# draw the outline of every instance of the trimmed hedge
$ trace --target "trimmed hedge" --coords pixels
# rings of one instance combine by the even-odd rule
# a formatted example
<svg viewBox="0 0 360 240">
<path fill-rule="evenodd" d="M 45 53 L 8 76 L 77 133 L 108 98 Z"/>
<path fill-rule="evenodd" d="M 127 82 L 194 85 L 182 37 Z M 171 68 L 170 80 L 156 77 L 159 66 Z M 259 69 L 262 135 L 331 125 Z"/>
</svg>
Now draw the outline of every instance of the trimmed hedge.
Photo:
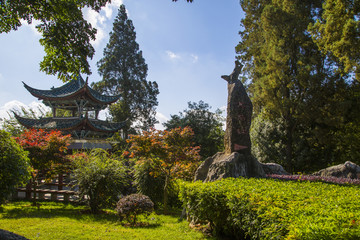
<svg viewBox="0 0 360 240">
<path fill-rule="evenodd" d="M 200 222 L 209 222 L 215 233 L 232 236 L 238 239 L 327 239 L 360 239 L 360 188 L 356 186 L 344 186 L 315 182 L 287 182 L 271 179 L 247 179 L 241 178 L 235 179 L 229 178 L 224 180 L 207 183 L 198 182 L 192 183 L 183 183 L 180 188 L 180 198 L 183 202 L 191 219 Z"/>
</svg>

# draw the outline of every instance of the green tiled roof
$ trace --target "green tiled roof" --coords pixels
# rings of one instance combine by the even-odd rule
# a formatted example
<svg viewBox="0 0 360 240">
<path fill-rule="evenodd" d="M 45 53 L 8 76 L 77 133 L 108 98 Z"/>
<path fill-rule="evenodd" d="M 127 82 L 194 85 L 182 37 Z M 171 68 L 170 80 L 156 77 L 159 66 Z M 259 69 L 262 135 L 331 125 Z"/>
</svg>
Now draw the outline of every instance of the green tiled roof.
<svg viewBox="0 0 360 240">
<path fill-rule="evenodd" d="M 92 119 L 86 118 L 88 117 L 82 118 L 74 118 L 76 117 L 68 118 L 51 118 L 53 117 L 47 118 L 33 119 L 25 118 L 21 117 L 14 113 L 15 116 L 19 123 L 28 128 L 47 129 L 68 130 L 74 130 L 80 127 L 84 127 L 89 130 L 103 132 L 115 132 L 119 130 L 125 126 L 127 122 L 116 123 L 112 123 L 105 121 Z"/>
<path fill-rule="evenodd" d="M 29 86 L 23 82 L 25 88 L 34 96 L 40 99 L 49 100 L 56 100 L 60 101 L 65 98 L 72 98 L 76 99 L 79 98 L 79 94 L 89 94 L 88 98 L 91 98 L 96 101 L 106 104 L 112 103 L 116 101 L 120 98 L 120 95 L 113 96 L 109 96 L 103 95 L 94 90 L 90 87 L 88 85 L 83 79 L 80 74 L 78 77 L 69 82 L 62 86 L 57 88 L 53 88 L 50 90 L 41 90 L 33 88 Z"/>
<path fill-rule="evenodd" d="M 45 129 L 49 129 L 66 130 L 70 129 L 75 128 L 81 124 L 82 119 L 78 118 L 48 118 L 32 119 L 20 117 L 16 113 L 15 116 L 19 123 L 24 126 L 28 128 Z"/>
</svg>

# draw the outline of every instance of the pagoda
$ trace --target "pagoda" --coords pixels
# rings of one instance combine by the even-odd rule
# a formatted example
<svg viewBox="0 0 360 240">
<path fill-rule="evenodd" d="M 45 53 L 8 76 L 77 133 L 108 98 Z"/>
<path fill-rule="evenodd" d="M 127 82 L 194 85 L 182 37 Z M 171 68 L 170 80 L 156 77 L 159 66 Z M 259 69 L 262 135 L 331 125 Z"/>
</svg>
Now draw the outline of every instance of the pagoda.
<svg viewBox="0 0 360 240">
<path fill-rule="evenodd" d="M 103 95 L 91 88 L 88 84 L 88 79 L 84 80 L 79 73 L 76 78 L 62 86 L 57 88 L 52 87 L 50 90 L 41 90 L 33 88 L 23 82 L 25 88 L 35 97 L 36 97 L 52 109 L 52 117 L 36 119 L 32 119 L 21 117 L 15 113 L 15 116 L 19 123 L 27 128 L 54 130 L 59 130 L 66 134 L 71 134 L 74 139 L 103 139 L 111 136 L 116 132 L 120 131 L 126 124 L 126 122 L 117 123 L 100 120 L 98 118 L 99 112 L 105 109 L 108 105 L 117 101 L 120 97 L 120 95 L 114 96 L 109 96 Z M 70 113 L 71 117 L 57 117 L 57 110 L 59 109 L 65 110 Z"/>
</svg>

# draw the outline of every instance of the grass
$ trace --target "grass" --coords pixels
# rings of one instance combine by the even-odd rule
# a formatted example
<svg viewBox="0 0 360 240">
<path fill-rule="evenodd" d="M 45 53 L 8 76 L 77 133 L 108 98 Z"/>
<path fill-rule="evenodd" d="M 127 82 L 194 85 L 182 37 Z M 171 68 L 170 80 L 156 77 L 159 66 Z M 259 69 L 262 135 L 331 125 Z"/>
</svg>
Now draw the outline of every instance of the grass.
<svg viewBox="0 0 360 240">
<path fill-rule="evenodd" d="M 179 221 L 179 216 L 169 215 L 158 215 L 154 213 L 146 219 L 140 219 L 141 221 L 147 223 L 137 227 L 129 227 L 119 221 L 114 211 L 108 211 L 102 214 L 94 215 L 87 213 L 84 206 L 51 202 L 41 202 L 41 208 L 31 206 L 30 202 L 21 201 L 19 202 L 12 202 L 5 205 L 0 213 L 0 229 L 7 230 L 23 236 L 29 239 L 50 239 L 54 240 L 59 239 L 63 240 L 70 239 L 74 240 L 79 239 L 162 239 L 170 240 L 173 239 L 210 239 L 202 233 L 189 228 L 187 221 Z"/>
</svg>

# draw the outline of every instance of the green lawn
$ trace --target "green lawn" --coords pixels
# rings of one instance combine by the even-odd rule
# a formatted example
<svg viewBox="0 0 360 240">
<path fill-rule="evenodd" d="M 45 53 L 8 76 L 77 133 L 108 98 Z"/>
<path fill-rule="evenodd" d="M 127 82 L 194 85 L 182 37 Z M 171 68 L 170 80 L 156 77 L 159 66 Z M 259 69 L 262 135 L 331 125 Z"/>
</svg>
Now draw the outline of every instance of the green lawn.
<svg viewBox="0 0 360 240">
<path fill-rule="evenodd" d="M 0 214 L 0 229 L 7 230 L 18 234 L 30 239 L 41 239 L 52 240 L 59 239 L 63 240 L 70 239 L 141 239 L 164 239 L 168 240 L 175 239 L 209 239 L 200 232 L 193 230 L 188 227 L 188 222 L 179 220 L 178 216 L 169 216 L 153 214 L 146 219 L 140 219 L 147 224 L 142 227 L 133 227 L 125 226 L 120 222 L 114 212 L 110 212 L 96 215 L 92 215 L 86 212 L 84 206 L 76 206 L 68 204 L 49 202 L 41 202 L 40 209 L 31 206 L 30 202 L 13 202 L 2 206 L 4 207 Z"/>
</svg>

